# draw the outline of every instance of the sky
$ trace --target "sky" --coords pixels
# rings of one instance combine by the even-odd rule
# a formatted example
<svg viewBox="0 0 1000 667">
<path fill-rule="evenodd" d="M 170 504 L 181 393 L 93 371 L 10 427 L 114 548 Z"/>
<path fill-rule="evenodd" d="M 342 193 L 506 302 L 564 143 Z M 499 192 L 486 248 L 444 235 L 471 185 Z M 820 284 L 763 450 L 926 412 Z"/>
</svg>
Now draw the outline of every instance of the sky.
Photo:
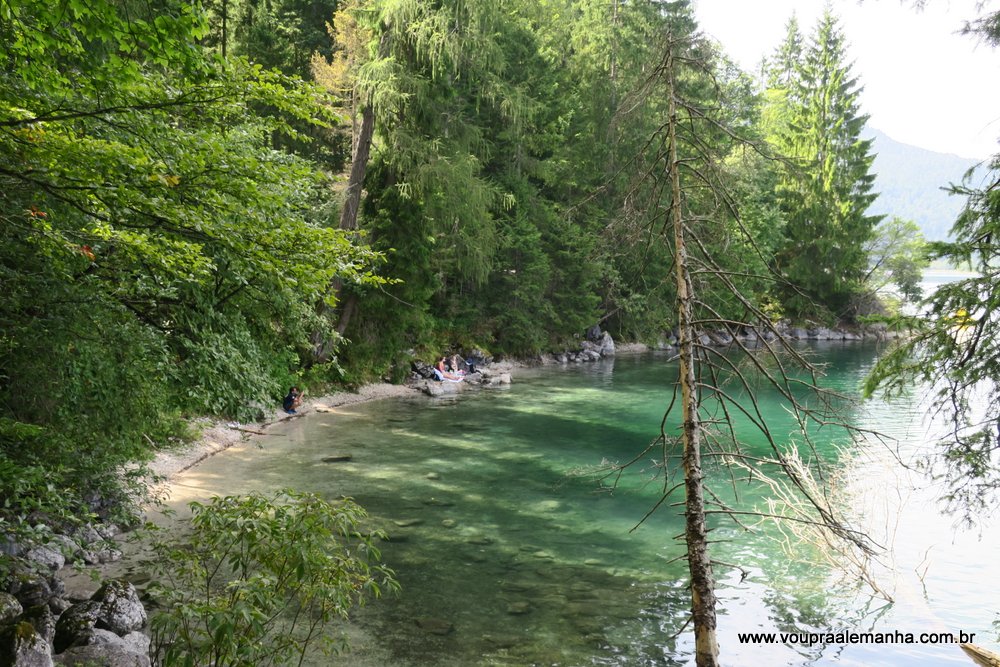
<svg viewBox="0 0 1000 667">
<path fill-rule="evenodd" d="M 763 57 L 771 55 L 784 38 L 787 19 L 795 12 L 802 34 L 810 36 L 827 2 L 840 21 L 855 75 L 864 88 L 861 98 L 862 111 L 870 115 L 868 124 L 900 142 L 969 158 L 986 158 L 1000 151 L 1000 51 L 979 43 L 976 38 L 957 34 L 965 20 L 976 17 L 976 0 L 928 0 L 923 10 L 914 9 L 910 0 L 718 0 L 692 0 L 701 30 L 722 44 L 724 51 L 746 71 L 756 72 Z"/>
</svg>

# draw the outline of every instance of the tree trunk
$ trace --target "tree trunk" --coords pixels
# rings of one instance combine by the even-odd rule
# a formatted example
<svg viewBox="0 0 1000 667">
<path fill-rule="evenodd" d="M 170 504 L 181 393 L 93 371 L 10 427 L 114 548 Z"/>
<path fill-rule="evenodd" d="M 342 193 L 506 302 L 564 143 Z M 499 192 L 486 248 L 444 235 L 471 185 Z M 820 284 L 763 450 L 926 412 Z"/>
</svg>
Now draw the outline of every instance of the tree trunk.
<svg viewBox="0 0 1000 667">
<path fill-rule="evenodd" d="M 374 110 L 370 104 L 362 108 L 360 128 L 353 142 L 352 161 L 348 184 L 339 222 L 339 228 L 343 230 L 357 230 L 361 195 L 370 155 L 370 150 L 374 132 Z M 335 295 L 336 303 L 341 304 L 335 327 L 336 332 L 342 335 L 346 330 L 357 307 L 357 295 L 352 293 L 344 297 L 344 282 L 338 278 L 333 281 L 332 288 Z M 332 341 L 320 331 L 313 334 L 313 355 L 316 362 L 322 363 L 329 360 L 333 352 Z M 324 315 L 332 320 L 334 315 L 324 303 L 321 308 Z"/>
<path fill-rule="evenodd" d="M 361 193 L 370 155 L 370 151 L 374 130 L 374 113 L 371 103 L 363 108 L 361 116 L 361 125 L 353 146 L 352 155 L 352 162 L 344 204 L 341 213 L 339 224 L 340 229 L 347 230 L 356 229 Z"/>
<path fill-rule="evenodd" d="M 340 228 L 346 230 L 356 229 L 362 189 L 370 155 L 370 151 L 374 130 L 374 112 L 370 103 L 362 111 L 362 121 L 353 153 L 352 165 L 345 200 L 340 219 Z M 351 292 L 344 300 L 336 326 L 337 333 L 342 335 L 346 330 L 357 307 L 357 295 Z M 343 292 L 343 283 L 339 280 L 335 290 L 337 301 L 341 300 Z"/>
<path fill-rule="evenodd" d="M 671 213 L 674 235 L 678 311 L 680 383 L 681 387 L 683 462 L 685 478 L 685 506 L 686 528 L 685 533 L 692 594 L 692 614 L 696 646 L 696 663 L 698 667 L 718 667 L 718 646 L 716 632 L 716 603 L 706 524 L 701 457 L 701 428 L 698 411 L 699 400 L 695 369 L 695 349 L 693 317 L 693 294 L 688 265 L 681 201 L 680 165 L 676 148 L 677 113 L 674 88 L 673 53 L 667 55 L 666 69 L 668 100 L 668 168 L 672 197 Z"/>
</svg>

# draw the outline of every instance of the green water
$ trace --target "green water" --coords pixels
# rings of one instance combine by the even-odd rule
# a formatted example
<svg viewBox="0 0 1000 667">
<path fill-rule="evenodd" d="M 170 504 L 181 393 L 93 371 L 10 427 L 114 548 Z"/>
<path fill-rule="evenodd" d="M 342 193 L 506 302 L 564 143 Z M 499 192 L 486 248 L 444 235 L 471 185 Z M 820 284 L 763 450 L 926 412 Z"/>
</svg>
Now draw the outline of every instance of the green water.
<svg viewBox="0 0 1000 667">
<path fill-rule="evenodd" d="M 354 497 L 391 536 L 382 553 L 402 584 L 401 594 L 376 601 L 359 612 L 348 631 L 353 653 L 321 664 L 392 667 L 491 665 L 692 665 L 692 635 L 678 632 L 688 614 L 682 546 L 674 538 L 684 529 L 677 509 L 666 504 L 638 526 L 666 487 L 654 453 L 646 455 L 611 488 L 592 474 L 604 461 L 630 461 L 656 436 L 677 369 L 663 356 L 647 353 L 589 365 L 518 372 L 510 389 L 465 392 L 455 398 L 382 400 L 290 421 L 256 443 L 230 450 L 187 472 L 177 488 L 176 503 L 207 495 L 286 487 Z M 849 443 L 833 430 L 821 435 L 822 455 L 837 473 L 838 492 L 851 500 L 848 510 L 888 548 L 876 573 L 895 603 L 891 604 L 839 583 L 837 569 L 808 562 L 817 555 L 807 547 L 788 552 L 768 525 L 751 533 L 723 520 L 716 522 L 714 557 L 743 568 L 718 567 L 719 633 L 724 665 L 970 665 L 957 646 L 832 644 L 804 646 L 739 643 L 741 632 L 928 632 L 945 630 L 975 632 L 977 643 L 996 646 L 998 610 L 995 563 L 1000 531 L 989 526 L 974 534 L 958 532 L 934 511 L 933 492 L 921 476 L 900 470 L 887 448 L 872 442 L 835 450 Z M 850 419 L 898 438 L 892 451 L 906 458 L 923 446 L 925 411 L 914 398 L 850 409 Z M 826 385 L 852 392 L 874 359 L 872 347 L 835 345 L 812 351 L 831 365 Z M 738 485 L 738 500 L 719 469 L 710 466 L 713 482 L 743 508 L 761 508 L 769 492 L 758 486 Z M 758 398 L 779 435 L 794 428 L 775 398 L 763 391 Z M 323 457 L 350 453 L 350 462 L 323 463 Z M 763 446 L 748 435 L 750 449 Z"/>
</svg>

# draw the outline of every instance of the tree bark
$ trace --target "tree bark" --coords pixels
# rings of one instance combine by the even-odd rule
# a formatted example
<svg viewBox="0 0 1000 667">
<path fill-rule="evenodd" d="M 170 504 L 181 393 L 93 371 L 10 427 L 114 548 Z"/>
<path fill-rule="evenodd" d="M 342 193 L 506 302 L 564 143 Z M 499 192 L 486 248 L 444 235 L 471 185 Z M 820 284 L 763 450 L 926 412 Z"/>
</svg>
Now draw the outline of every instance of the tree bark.
<svg viewBox="0 0 1000 667">
<path fill-rule="evenodd" d="M 362 189 L 369 159 L 374 130 L 374 112 L 370 103 L 362 111 L 362 121 L 353 153 L 352 165 L 344 205 L 342 209 L 339 226 L 344 230 L 356 230 Z M 337 333 L 342 335 L 346 330 L 357 307 L 357 294 L 351 293 L 344 300 L 336 326 Z M 343 283 L 339 280 L 335 290 L 337 301 L 340 302 L 343 292 Z"/>
<path fill-rule="evenodd" d="M 370 155 L 370 151 L 374 130 L 374 112 L 372 107 L 369 103 L 362 109 L 360 129 L 352 147 L 352 162 L 345 199 L 339 222 L 340 229 L 347 230 L 356 229 L 362 188 Z"/>
<path fill-rule="evenodd" d="M 671 215 L 674 235 L 678 312 L 680 382 L 682 403 L 682 436 L 685 483 L 685 533 L 692 594 L 692 617 L 695 634 L 697 667 L 719 667 L 718 654 L 716 604 L 706 522 L 701 457 L 701 426 L 698 412 L 699 400 L 695 369 L 695 349 L 693 317 L 693 292 L 688 265 L 681 197 L 680 165 L 676 148 L 677 111 L 676 107 L 672 49 L 667 57 L 666 70 L 668 101 L 668 172 L 672 194 Z"/>
<path fill-rule="evenodd" d="M 353 142 L 352 161 L 345 198 L 339 221 L 339 228 L 343 230 L 354 230 L 358 228 L 358 216 L 362 191 L 370 155 L 370 150 L 374 132 L 374 110 L 370 104 L 362 108 L 360 128 Z M 344 297 L 344 282 L 337 277 L 331 286 L 335 296 L 335 300 L 340 306 L 335 325 L 336 332 L 342 335 L 346 330 L 357 307 L 357 295 L 352 293 Z M 316 362 L 321 363 L 328 361 L 333 353 L 333 341 L 319 331 L 313 335 L 313 357 Z M 332 321 L 334 315 L 330 308 L 324 304 L 320 307 L 324 315 Z"/>
</svg>

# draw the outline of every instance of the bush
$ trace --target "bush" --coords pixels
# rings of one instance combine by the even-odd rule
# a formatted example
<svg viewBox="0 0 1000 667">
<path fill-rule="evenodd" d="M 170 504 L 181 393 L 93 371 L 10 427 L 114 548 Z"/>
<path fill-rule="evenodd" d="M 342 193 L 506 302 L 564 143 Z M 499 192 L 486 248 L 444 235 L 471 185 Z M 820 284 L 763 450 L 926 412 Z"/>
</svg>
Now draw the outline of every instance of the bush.
<svg viewBox="0 0 1000 667">
<path fill-rule="evenodd" d="M 380 554 L 373 541 L 383 535 L 360 530 L 365 511 L 349 499 L 328 502 L 315 495 L 284 490 L 269 498 L 258 494 L 214 498 L 207 504 L 193 503 L 192 535 L 183 545 L 160 543 L 155 547 L 161 579 L 151 592 L 163 610 L 152 618 L 154 665 L 255 666 L 288 664 L 315 650 L 328 655 L 342 644 L 323 628 L 336 619 L 345 618 L 351 608 L 397 587 L 392 571 L 380 564 Z"/>
</svg>

